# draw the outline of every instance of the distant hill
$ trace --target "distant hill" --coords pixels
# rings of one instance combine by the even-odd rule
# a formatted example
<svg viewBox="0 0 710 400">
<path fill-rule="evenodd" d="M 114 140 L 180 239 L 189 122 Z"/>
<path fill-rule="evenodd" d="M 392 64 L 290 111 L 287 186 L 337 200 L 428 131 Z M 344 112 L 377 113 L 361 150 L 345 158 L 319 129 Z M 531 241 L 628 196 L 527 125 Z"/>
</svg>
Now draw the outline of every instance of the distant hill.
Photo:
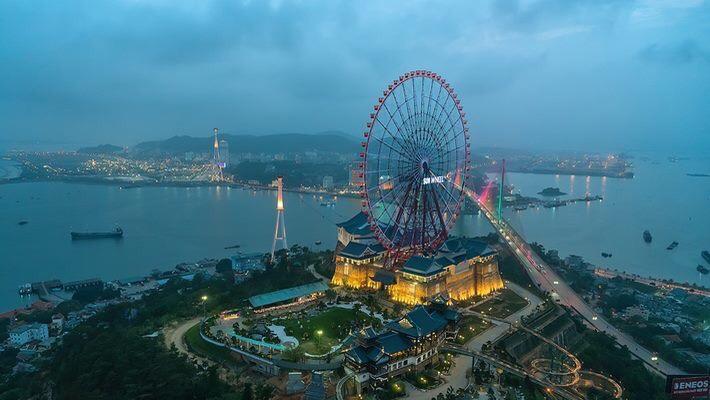
<svg viewBox="0 0 710 400">
<path fill-rule="evenodd" d="M 119 146 L 108 144 L 104 144 L 102 145 L 87 147 L 80 148 L 76 151 L 79 153 L 86 154 L 101 154 L 108 155 L 122 153 L 124 152 L 124 148 Z"/>
<path fill-rule="evenodd" d="M 228 140 L 230 153 L 264 153 L 268 154 L 283 153 L 299 153 L 310 151 L 350 154 L 358 151 L 358 143 L 355 138 L 341 132 L 334 131 L 314 134 L 289 133 L 258 136 L 254 135 L 241 135 L 219 134 L 219 140 Z M 132 153 L 143 156 L 150 155 L 179 155 L 189 152 L 201 153 L 211 151 L 212 147 L 213 137 L 175 136 L 166 140 L 143 142 L 138 144 L 131 149 Z"/>
</svg>

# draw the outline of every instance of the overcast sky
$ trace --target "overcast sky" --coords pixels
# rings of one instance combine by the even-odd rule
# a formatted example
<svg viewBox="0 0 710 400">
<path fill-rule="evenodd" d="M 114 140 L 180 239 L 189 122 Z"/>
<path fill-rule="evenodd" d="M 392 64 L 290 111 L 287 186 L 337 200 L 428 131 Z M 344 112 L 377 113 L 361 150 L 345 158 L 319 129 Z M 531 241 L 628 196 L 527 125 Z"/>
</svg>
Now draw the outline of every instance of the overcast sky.
<svg viewBox="0 0 710 400">
<path fill-rule="evenodd" d="M 701 0 L 581 1 L 574 0 L 425 2 L 421 1 L 192 1 L 169 0 L 99 1 L 56 1 L 4 0 L 0 2 L 0 140 L 7 142 L 30 141 L 84 144 L 112 143 L 124 145 L 181 134 L 206 137 L 216 125 L 226 132 L 257 134 L 338 130 L 354 134 L 361 132 L 374 102 L 390 81 L 409 69 L 430 69 L 444 76 L 458 92 L 470 121 L 474 145 L 607 151 L 672 147 L 673 151 L 710 151 L 710 2 Z"/>
</svg>

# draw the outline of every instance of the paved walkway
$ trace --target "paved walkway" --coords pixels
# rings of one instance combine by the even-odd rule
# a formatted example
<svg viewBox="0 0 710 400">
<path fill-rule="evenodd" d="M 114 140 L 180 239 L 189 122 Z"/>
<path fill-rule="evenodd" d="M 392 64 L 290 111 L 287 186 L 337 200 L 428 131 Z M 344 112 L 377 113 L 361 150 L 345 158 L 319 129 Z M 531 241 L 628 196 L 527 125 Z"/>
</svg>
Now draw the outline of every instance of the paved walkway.
<svg viewBox="0 0 710 400">
<path fill-rule="evenodd" d="M 442 378 L 446 380 L 446 382 L 434 389 L 426 391 L 422 391 L 405 381 L 405 385 L 407 392 L 407 399 L 422 400 L 430 400 L 436 397 L 439 393 L 445 394 L 449 386 L 453 386 L 454 390 L 467 386 L 466 370 L 471 366 L 471 357 L 459 355 L 454 357 L 455 365 L 451 370 L 449 375 L 442 375 Z"/>
</svg>

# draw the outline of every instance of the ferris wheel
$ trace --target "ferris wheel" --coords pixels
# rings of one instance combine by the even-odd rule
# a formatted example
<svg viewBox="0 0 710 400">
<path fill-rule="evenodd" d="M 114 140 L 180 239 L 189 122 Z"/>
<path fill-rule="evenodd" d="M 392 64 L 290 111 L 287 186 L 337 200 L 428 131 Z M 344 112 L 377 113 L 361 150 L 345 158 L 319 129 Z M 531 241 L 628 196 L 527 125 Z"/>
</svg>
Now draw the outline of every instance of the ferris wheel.
<svg viewBox="0 0 710 400">
<path fill-rule="evenodd" d="M 363 182 L 363 211 L 367 213 L 371 228 L 380 243 L 395 254 L 430 253 L 436 250 L 446 238 L 460 212 L 465 195 L 464 188 L 470 164 L 469 134 L 464 112 L 457 96 L 450 84 L 440 76 L 430 71 L 418 70 L 404 74 L 389 84 L 376 104 L 367 124 L 360 165 Z"/>
</svg>

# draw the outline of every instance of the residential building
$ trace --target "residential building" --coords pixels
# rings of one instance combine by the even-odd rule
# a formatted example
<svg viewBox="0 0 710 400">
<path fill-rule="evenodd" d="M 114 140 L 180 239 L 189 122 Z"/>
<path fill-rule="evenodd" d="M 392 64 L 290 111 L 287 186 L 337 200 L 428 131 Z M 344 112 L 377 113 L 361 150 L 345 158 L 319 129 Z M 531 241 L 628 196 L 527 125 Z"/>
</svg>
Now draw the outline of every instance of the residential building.
<svg viewBox="0 0 710 400">
<path fill-rule="evenodd" d="M 14 346 L 18 347 L 33 341 L 44 341 L 49 339 L 49 332 L 47 324 L 37 323 L 33 323 L 31 324 L 21 325 L 10 330 L 9 333 L 10 343 Z"/>
</svg>

